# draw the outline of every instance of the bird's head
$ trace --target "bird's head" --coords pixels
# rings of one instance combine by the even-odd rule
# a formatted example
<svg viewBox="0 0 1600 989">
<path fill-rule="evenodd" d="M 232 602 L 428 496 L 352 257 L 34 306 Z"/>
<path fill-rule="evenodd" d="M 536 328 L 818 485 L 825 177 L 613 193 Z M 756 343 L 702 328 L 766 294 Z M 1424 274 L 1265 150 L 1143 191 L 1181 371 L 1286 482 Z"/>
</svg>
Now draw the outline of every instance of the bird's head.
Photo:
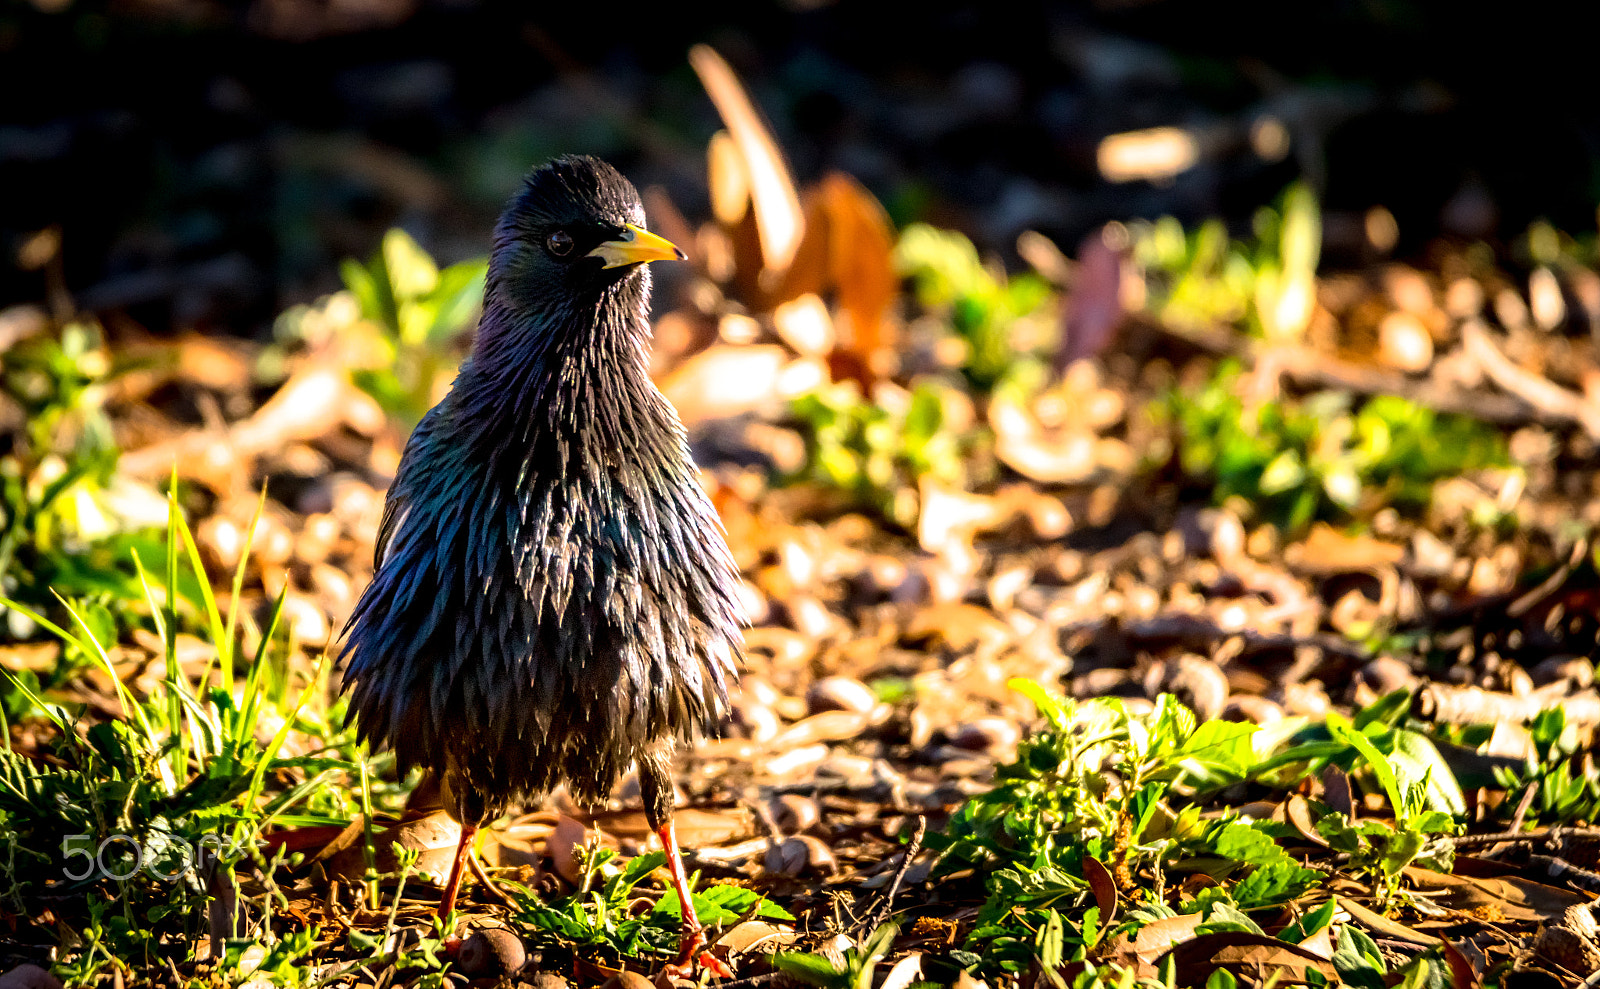
<svg viewBox="0 0 1600 989">
<path fill-rule="evenodd" d="M 514 313 L 530 314 L 593 306 L 614 289 L 635 287 L 641 306 L 648 280 L 643 263 L 658 260 L 682 260 L 686 255 L 671 243 L 646 230 L 643 206 L 633 185 L 610 165 L 593 157 L 564 155 L 530 172 L 519 194 L 509 203 L 498 225 L 489 276 L 489 297 Z"/>
</svg>

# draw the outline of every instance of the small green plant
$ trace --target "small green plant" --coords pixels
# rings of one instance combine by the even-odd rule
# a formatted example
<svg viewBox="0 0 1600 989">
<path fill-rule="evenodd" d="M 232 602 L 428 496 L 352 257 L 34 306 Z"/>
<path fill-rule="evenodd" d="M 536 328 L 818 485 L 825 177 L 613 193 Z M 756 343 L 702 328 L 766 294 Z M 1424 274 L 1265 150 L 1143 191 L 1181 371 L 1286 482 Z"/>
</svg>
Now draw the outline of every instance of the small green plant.
<svg viewBox="0 0 1600 989">
<path fill-rule="evenodd" d="M 463 333 L 469 326 L 481 304 L 487 268 L 485 259 L 469 260 L 442 269 L 404 230 L 392 229 L 385 234 L 380 250 L 365 264 L 347 259 L 340 269 L 347 291 L 327 297 L 314 306 L 295 306 L 281 314 L 274 331 L 280 341 L 333 347 L 351 367 L 354 381 L 409 428 L 437 401 L 439 385 L 454 373 Z"/>
<path fill-rule="evenodd" d="M 1162 695 L 1150 716 L 1131 716 L 1118 699 L 1077 702 L 1059 698 L 1029 680 L 1013 680 L 1010 685 L 1033 701 L 1047 724 L 1020 744 L 1016 761 L 998 768 L 993 789 L 968 801 L 954 814 L 943 833 L 929 836 L 928 845 L 940 852 L 936 876 L 971 869 L 981 876 L 987 896 L 963 948 L 953 955 L 960 964 L 991 974 L 1022 972 L 1044 953 L 1080 962 L 1099 941 L 1107 918 L 1088 878 L 1091 872 L 1109 875 L 1122 889 L 1134 889 L 1134 873 L 1148 873 L 1136 885 L 1159 892 L 1166 858 L 1205 840 L 1197 804 L 1175 813 L 1170 804 L 1185 794 L 1245 779 L 1255 765 L 1256 726 L 1222 721 L 1201 723 L 1171 695 Z M 1264 876 L 1251 902 L 1269 899 L 1267 882 L 1279 860 L 1258 849 L 1251 874 Z M 1283 897 L 1303 879 L 1296 873 L 1281 883 Z"/>
<path fill-rule="evenodd" d="M 1353 820 L 1341 813 L 1328 812 L 1317 820 L 1317 830 L 1333 849 L 1350 856 L 1349 869 L 1375 878 L 1381 899 L 1397 896 L 1404 868 L 1417 861 L 1447 872 L 1453 858 L 1453 846 L 1442 838 L 1461 832 L 1458 820 L 1466 813 L 1465 798 L 1453 774 L 1432 742 L 1425 735 L 1397 724 L 1409 708 L 1410 697 L 1404 689 L 1385 696 L 1357 713 L 1354 721 L 1329 711 L 1324 724 L 1306 729 L 1287 750 L 1261 762 L 1262 772 L 1299 762 L 1308 774 L 1331 764 L 1348 772 L 1360 770 L 1370 774 L 1389 801 L 1394 814 L 1393 824 L 1371 819 Z"/>
<path fill-rule="evenodd" d="M 363 314 L 383 328 L 394 353 L 391 369 L 357 373 L 356 382 L 411 425 L 436 402 L 435 381 L 439 375 L 453 368 L 445 353 L 476 313 L 483 294 L 487 262 L 482 260 L 465 261 L 440 270 L 431 257 L 403 230 L 393 228 L 385 235 L 381 249 L 365 266 L 348 259 L 340 269 L 347 288 L 356 296 Z"/>
<path fill-rule="evenodd" d="M 970 382 L 983 393 L 991 390 L 1019 368 L 1039 362 L 1032 351 L 1051 342 L 1054 331 L 1044 329 L 1054 318 L 1054 294 L 1044 279 L 1028 273 L 1010 277 L 985 265 L 971 242 L 960 233 L 914 223 L 903 231 L 894 251 L 898 271 L 914 280 L 918 301 L 931 312 L 942 315 L 968 348 L 963 367 Z"/>
<path fill-rule="evenodd" d="M 1235 497 L 1256 506 L 1263 517 L 1295 530 L 1318 518 L 1339 519 L 1387 505 L 1425 507 L 1437 480 L 1506 462 L 1505 444 L 1497 432 L 1465 416 L 1441 414 L 1396 396 L 1376 396 L 1353 408 L 1350 395 L 1325 391 L 1298 403 L 1285 399 L 1248 405 L 1240 393 L 1242 373 L 1238 364 L 1228 360 L 1200 389 L 1170 393 L 1154 410 L 1158 419 L 1171 422 L 1177 434 L 1177 464 L 1188 477 L 1213 484 L 1217 503 Z"/>
<path fill-rule="evenodd" d="M 1568 723 L 1564 708 L 1557 706 L 1540 712 L 1529 728 L 1533 749 L 1521 771 L 1499 768 L 1494 771 L 1497 782 L 1509 792 L 1521 792 L 1531 785 L 1538 788 L 1527 818 L 1528 822 L 1555 825 L 1579 821 L 1592 822 L 1600 818 L 1600 774 L 1582 743 L 1576 726 Z M 1502 810 L 1508 814 L 1512 808 L 1508 804 Z"/>
<path fill-rule="evenodd" d="M 599 956 L 614 965 L 635 957 L 670 957 L 676 953 L 679 930 L 679 908 L 676 893 L 670 889 L 645 913 L 635 910 L 636 889 L 666 863 L 663 852 L 649 852 L 619 864 L 616 851 L 600 847 L 584 849 L 584 873 L 576 892 L 550 903 L 517 886 L 509 887 L 517 906 L 516 920 L 534 941 L 546 943 L 551 947 L 583 951 L 587 957 Z M 794 920 L 791 914 L 752 891 L 736 885 L 716 884 L 692 893 L 697 916 L 708 928 L 729 924 L 753 916 L 781 920 Z"/>
<path fill-rule="evenodd" d="M 820 953 L 780 952 L 772 955 L 772 964 L 778 970 L 819 989 L 871 989 L 877 965 L 888 955 L 898 931 L 897 925 L 889 923 L 879 926 L 857 945 L 846 950 L 841 964 Z"/>
<path fill-rule="evenodd" d="M 130 554 L 137 548 L 151 553 L 158 543 L 160 497 L 117 478 L 115 471 L 119 454 L 104 407 L 105 386 L 114 369 L 96 323 L 80 320 L 18 342 L 0 358 L 0 392 L 26 414 L 24 427 L 11 437 L 11 451 L 0 457 L 0 593 L 66 621 L 54 595 L 70 599 L 92 621 L 121 628 L 142 597 Z M 22 612 L 11 611 L 1 635 L 26 639 L 38 628 Z M 66 657 L 68 671 L 87 657 L 75 651 Z"/>
<path fill-rule="evenodd" d="M 1300 182 L 1286 189 L 1277 207 L 1262 207 L 1254 216 L 1252 241 L 1231 240 L 1222 220 L 1210 219 L 1190 233 L 1173 217 L 1131 225 L 1134 262 L 1146 273 L 1147 307 L 1162 320 L 1180 328 L 1207 329 L 1219 324 L 1246 324 L 1253 332 L 1271 338 L 1298 338 L 1309 323 L 1315 302 L 1315 275 L 1321 248 L 1321 210 L 1312 191 Z"/>
<path fill-rule="evenodd" d="M 944 387 L 929 382 L 916 385 L 905 402 L 892 405 L 865 401 L 854 381 L 844 381 L 818 389 L 794 399 L 791 410 L 801 425 L 806 444 L 806 462 L 800 478 L 848 492 L 853 499 L 903 526 L 913 525 L 917 515 L 916 487 L 923 476 L 961 487 L 968 479 L 968 465 L 977 439 L 953 429 L 946 414 Z"/>
</svg>

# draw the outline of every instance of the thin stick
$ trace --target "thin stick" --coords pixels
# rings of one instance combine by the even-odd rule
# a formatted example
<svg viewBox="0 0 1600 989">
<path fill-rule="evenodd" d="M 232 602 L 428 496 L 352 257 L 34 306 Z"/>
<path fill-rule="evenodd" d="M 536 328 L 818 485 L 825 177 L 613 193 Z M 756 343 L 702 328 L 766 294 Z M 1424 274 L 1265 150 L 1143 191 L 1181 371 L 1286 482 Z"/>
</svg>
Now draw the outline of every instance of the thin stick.
<svg viewBox="0 0 1600 989">
<path fill-rule="evenodd" d="M 926 828 L 926 818 L 919 814 L 917 827 L 909 842 L 903 859 L 892 879 L 890 884 L 877 910 L 872 916 L 871 926 L 875 927 L 882 924 L 891 911 L 894 901 L 915 857 L 919 853 Z"/>
</svg>

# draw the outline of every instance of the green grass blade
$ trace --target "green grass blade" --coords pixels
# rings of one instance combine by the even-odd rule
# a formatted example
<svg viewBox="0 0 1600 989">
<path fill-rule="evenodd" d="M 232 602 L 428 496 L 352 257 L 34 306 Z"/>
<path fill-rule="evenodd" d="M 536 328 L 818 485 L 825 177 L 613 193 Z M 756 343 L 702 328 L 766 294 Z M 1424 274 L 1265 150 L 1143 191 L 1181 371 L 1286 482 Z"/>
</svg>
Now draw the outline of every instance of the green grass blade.
<svg viewBox="0 0 1600 989">
<path fill-rule="evenodd" d="M 262 691 L 260 684 L 262 673 L 266 666 L 267 652 L 272 639 L 280 625 L 288 591 L 288 585 L 286 581 L 276 600 L 268 626 L 262 636 L 251 666 L 241 698 L 233 734 L 233 738 L 250 738 L 249 727 L 253 725 L 260 709 Z"/>
<path fill-rule="evenodd" d="M 160 749 L 160 741 L 149 722 L 144 709 L 122 681 L 108 655 L 78 610 L 57 592 L 51 591 L 58 601 L 64 606 L 78 627 L 82 630 L 83 638 L 74 638 L 81 645 L 86 640 L 92 648 L 87 651 L 97 658 L 112 681 L 116 690 L 124 719 L 129 720 L 133 715 L 153 752 Z"/>
<path fill-rule="evenodd" d="M 256 508 L 246 533 L 246 537 L 232 578 L 230 603 L 225 625 L 224 639 L 227 643 L 230 657 L 228 664 L 224 671 L 224 680 L 231 692 L 232 686 L 232 654 L 237 624 L 237 619 L 245 574 L 255 533 L 264 512 L 267 490 L 265 483 L 263 483 Z M 253 683 L 255 672 L 253 668 L 251 674 Z M 205 582 L 203 574 L 201 580 Z"/>
<path fill-rule="evenodd" d="M 176 531 L 181 540 L 198 583 L 209 629 L 217 652 L 223 688 L 231 697 L 233 685 L 233 644 L 226 638 L 227 630 L 217 604 L 210 581 L 191 531 L 178 508 L 174 489 L 169 501 L 169 523 Z"/>
</svg>

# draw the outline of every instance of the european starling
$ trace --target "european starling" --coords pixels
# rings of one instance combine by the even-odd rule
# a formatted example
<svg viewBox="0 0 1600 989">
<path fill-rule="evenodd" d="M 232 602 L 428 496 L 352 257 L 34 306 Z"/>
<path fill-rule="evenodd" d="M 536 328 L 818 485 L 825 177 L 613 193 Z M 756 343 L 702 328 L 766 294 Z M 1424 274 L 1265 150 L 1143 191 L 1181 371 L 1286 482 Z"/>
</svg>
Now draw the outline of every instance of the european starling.
<svg viewBox="0 0 1600 989">
<path fill-rule="evenodd" d="M 378 531 L 375 574 L 347 628 L 345 683 L 362 738 L 393 749 L 402 769 L 419 764 L 434 772 L 463 833 L 439 912 L 450 915 L 476 830 L 515 801 L 536 799 L 563 782 L 580 804 L 604 801 L 628 766 L 636 763 L 646 817 L 665 847 L 682 911 L 681 965 L 689 965 L 704 942 L 675 840 L 670 769 L 675 743 L 712 729 L 724 715 L 741 648 L 735 595 L 737 572 L 713 507 L 700 486 L 680 419 L 647 375 L 649 261 L 683 259 L 681 250 L 647 230 L 635 187 L 610 165 L 590 157 L 562 157 L 532 171 L 498 222 L 475 343 L 448 395 L 422 419 L 405 448 Z"/>
</svg>

